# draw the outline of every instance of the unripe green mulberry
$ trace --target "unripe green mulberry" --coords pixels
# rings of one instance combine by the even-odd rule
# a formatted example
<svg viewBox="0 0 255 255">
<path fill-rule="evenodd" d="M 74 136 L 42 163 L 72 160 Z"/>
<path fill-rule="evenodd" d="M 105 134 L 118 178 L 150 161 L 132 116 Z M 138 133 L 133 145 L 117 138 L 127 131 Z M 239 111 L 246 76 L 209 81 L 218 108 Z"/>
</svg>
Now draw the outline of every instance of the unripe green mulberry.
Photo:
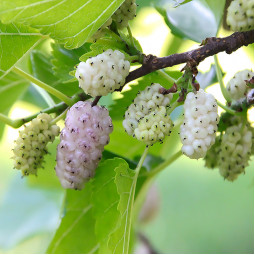
<svg viewBox="0 0 255 255">
<path fill-rule="evenodd" d="M 230 28 L 234 31 L 243 31 L 252 30 L 254 27 L 254 1 L 252 0 L 233 0 L 227 10 L 227 16 L 226 21 Z"/>
<path fill-rule="evenodd" d="M 213 169 L 218 167 L 218 156 L 221 149 L 220 150 L 221 142 L 221 137 L 219 136 L 217 136 L 215 140 L 215 142 L 212 146 L 207 152 L 205 158 L 204 156 L 205 163 L 205 167 L 210 168 L 208 169 Z"/>
<path fill-rule="evenodd" d="M 230 181 L 234 181 L 240 174 L 244 172 L 249 160 L 252 153 L 253 141 L 253 132 L 246 126 L 243 127 L 242 122 L 238 125 L 232 126 L 226 129 L 225 133 L 222 137 L 222 140 L 220 148 L 221 150 L 218 157 L 218 162 L 220 173 L 224 178 Z"/>
<path fill-rule="evenodd" d="M 122 29 L 128 26 L 129 19 L 130 20 L 132 20 L 136 15 L 136 7 L 137 9 L 136 1 L 134 0 L 125 0 L 124 2 L 117 10 L 113 15 L 112 18 L 116 23 L 118 28 L 121 29 Z"/>
<path fill-rule="evenodd" d="M 52 118 L 51 116 L 45 113 L 41 113 L 34 119 L 33 119 L 29 125 L 24 125 L 24 130 L 20 131 L 18 139 L 15 142 L 16 144 L 13 150 L 14 156 L 13 155 L 14 163 L 14 168 L 21 170 L 24 175 L 32 174 L 37 175 L 37 169 L 42 168 L 43 158 L 45 154 L 47 154 L 47 147 L 48 142 L 53 142 L 56 136 L 58 136 L 60 130 L 58 126 L 54 124 L 51 124 Z"/>
<path fill-rule="evenodd" d="M 148 87 L 143 91 L 139 93 L 135 99 L 133 104 L 131 104 L 125 113 L 125 118 L 123 122 L 123 126 L 128 134 L 144 142 L 148 145 L 150 145 L 158 141 L 162 141 L 165 136 L 169 134 L 172 127 L 172 123 L 169 116 L 166 113 L 166 108 L 170 106 L 170 102 L 172 98 L 172 94 L 163 95 L 159 92 L 162 87 L 161 85 L 156 83 Z"/>
<path fill-rule="evenodd" d="M 162 142 L 165 137 L 171 133 L 172 126 L 173 126 L 172 122 L 170 118 L 166 113 L 166 109 L 163 105 L 158 108 L 151 112 L 139 121 L 137 128 L 134 130 L 134 134 L 137 139 L 144 142 L 145 144 L 149 145 L 153 144 L 158 141 Z"/>
</svg>

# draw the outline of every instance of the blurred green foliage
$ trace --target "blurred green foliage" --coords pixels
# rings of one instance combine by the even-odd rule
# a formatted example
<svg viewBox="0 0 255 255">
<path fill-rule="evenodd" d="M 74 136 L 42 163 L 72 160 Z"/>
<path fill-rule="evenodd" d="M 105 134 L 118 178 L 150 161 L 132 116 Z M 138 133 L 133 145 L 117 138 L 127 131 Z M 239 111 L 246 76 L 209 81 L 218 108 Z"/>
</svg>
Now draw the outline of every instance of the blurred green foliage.
<svg viewBox="0 0 255 255">
<path fill-rule="evenodd" d="M 202 160 L 192 160 L 182 157 L 172 165 L 164 170 L 155 180 L 160 193 L 161 208 L 157 218 L 146 226 L 140 225 L 135 229 L 144 233 L 158 252 L 163 253 L 253 253 L 254 228 L 253 161 L 246 170 L 246 174 L 241 176 L 233 183 L 225 182 L 216 170 L 211 171 L 205 168 Z M 78 196 L 76 191 L 65 192 L 59 183 L 54 171 L 57 140 L 50 147 L 50 154 L 46 158 L 45 170 L 39 170 L 39 176 L 21 179 L 20 174 L 12 169 L 10 137 L 0 122 L 0 136 L 4 135 L 0 145 L 0 253 L 45 253 L 54 236 L 53 247 L 52 244 L 47 252 L 87 252 L 98 246 L 95 240 L 97 234 L 102 243 L 106 238 L 101 226 L 97 225 L 97 233 L 93 232 L 95 225 L 92 210 L 84 211 L 90 205 L 88 198 L 93 185 L 89 184 Z M 191 41 L 200 42 L 207 36 L 216 36 L 225 1 L 217 0 L 194 0 L 177 8 L 169 7 L 175 1 L 137 0 L 139 6 L 137 14 L 142 16 L 147 9 L 146 15 L 154 14 L 152 6 L 156 6 L 161 20 L 160 26 L 168 29 L 168 36 L 160 52 L 166 54 L 171 54 L 194 48 L 195 43 Z M 47 45 L 40 45 L 28 56 L 12 56 L 5 64 L 7 70 L 15 61 L 24 58 L 19 64 L 25 69 L 29 69 L 34 76 L 67 94 L 71 95 L 79 90 L 77 81 L 65 83 L 70 77 L 68 73 L 73 65 L 78 61 L 79 55 L 88 51 L 87 44 L 76 50 L 69 51 L 54 43 L 52 57 L 49 40 Z M 106 148 L 103 160 L 117 156 L 113 153 L 129 159 L 129 167 L 133 169 L 144 149 L 144 144 L 125 134 L 122 125 L 122 115 L 138 91 L 152 82 L 159 82 L 167 88 L 173 85 L 155 73 L 138 80 L 139 90 L 136 82 L 130 86 L 134 89 L 125 91 L 122 98 L 118 93 L 101 98 L 100 103 L 110 108 L 114 126 L 110 144 Z M 42 108 L 47 106 L 41 94 L 22 79 L 16 82 L 17 76 L 11 73 L 0 80 L 1 113 L 7 114 L 11 108 L 19 99 Z M 150 154 L 144 164 L 147 169 L 154 167 L 179 149 L 180 145 L 178 125 L 162 145 L 157 144 L 150 149 Z M 101 211 L 109 205 L 100 202 L 112 191 L 112 198 L 107 202 L 113 202 L 116 197 L 120 197 L 112 180 L 109 187 L 100 191 L 98 187 L 106 178 L 101 168 L 97 174 L 98 178 L 94 187 L 104 194 L 100 197 L 94 197 L 95 204 L 100 205 L 96 210 L 97 220 L 103 224 L 109 223 L 112 229 L 115 223 L 111 215 L 103 215 Z M 216 82 L 214 66 L 207 72 L 200 72 L 197 78 L 204 88 Z M 31 41 L 23 41 L 23 54 L 40 39 L 35 34 Z M 75 42 L 65 39 L 62 33 L 58 39 L 68 42 L 69 48 L 81 43 L 82 38 L 75 38 Z M 246 50 L 248 58 L 253 59 L 254 46 L 250 45 Z M 166 71 L 173 78 L 179 78 L 180 72 L 173 69 Z M 181 106 L 173 112 L 171 117 L 176 120 L 182 112 Z M 131 24 L 132 32 L 144 24 L 135 20 Z M 81 212 L 85 212 L 78 225 L 70 229 L 70 225 L 78 219 Z M 85 251 L 81 237 L 91 242 Z M 122 207 L 118 210 L 123 213 L 127 202 L 123 198 Z M 63 211 L 66 216 L 57 231 Z M 13 40 L 14 51 L 21 44 Z M 150 26 L 140 33 L 152 32 Z M 111 209 L 116 217 L 117 204 Z M 107 20 L 105 16 L 100 18 L 99 23 Z M 69 204 L 63 204 L 65 195 Z M 122 233 L 122 226 L 115 234 Z M 138 182 L 139 189 L 144 180 Z M 54 32 L 55 38 L 60 35 Z M 62 9 L 58 15 L 64 14 Z M 27 19 L 27 11 L 23 19 Z M 123 187 L 119 183 L 118 190 Z M 90 34 L 87 29 L 84 34 Z M 109 165 L 104 170 L 111 169 Z M 75 246 L 71 248 L 70 241 Z M 107 0 L 105 4 L 112 2 Z"/>
</svg>

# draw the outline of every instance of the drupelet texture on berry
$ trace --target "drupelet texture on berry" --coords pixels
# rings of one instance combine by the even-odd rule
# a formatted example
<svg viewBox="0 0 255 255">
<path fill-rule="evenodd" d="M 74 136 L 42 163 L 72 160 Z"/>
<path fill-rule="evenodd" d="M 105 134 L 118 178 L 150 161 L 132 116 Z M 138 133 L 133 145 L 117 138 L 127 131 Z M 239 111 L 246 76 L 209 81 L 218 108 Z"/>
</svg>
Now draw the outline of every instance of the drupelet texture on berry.
<svg viewBox="0 0 255 255">
<path fill-rule="evenodd" d="M 187 156 L 192 159 L 196 159 L 203 158 L 206 154 L 207 150 L 214 144 L 217 130 L 217 125 L 219 121 L 219 117 L 217 113 L 217 103 L 215 99 L 211 94 L 205 92 L 201 88 L 196 94 L 192 92 L 188 93 L 188 94 L 184 103 L 184 121 L 180 129 L 180 134 L 182 145 L 182 152 Z"/>
<path fill-rule="evenodd" d="M 123 122 L 123 126 L 128 134 L 142 141 L 148 145 L 150 145 L 158 141 L 162 141 L 166 135 L 170 135 L 170 130 L 172 127 L 172 123 L 170 118 L 166 112 L 166 107 L 170 107 L 170 102 L 172 98 L 172 94 L 163 95 L 159 92 L 162 87 L 160 84 L 155 83 L 145 89 L 144 91 L 140 92 L 134 100 L 133 104 L 131 104 L 125 113 L 125 118 Z"/>
<path fill-rule="evenodd" d="M 218 163 L 220 174 L 226 179 L 230 181 L 234 181 L 240 174 L 244 172 L 252 153 L 253 147 L 253 133 L 247 126 L 243 126 L 241 122 L 239 125 L 231 126 L 226 129 L 225 133 L 222 137 L 222 140 L 218 157 Z"/>
<path fill-rule="evenodd" d="M 233 0 L 227 10 L 227 14 L 226 21 L 231 30 L 236 31 L 243 31 L 252 30 L 254 27 L 254 0 Z"/>
<path fill-rule="evenodd" d="M 57 137 L 60 130 L 58 126 L 54 124 L 51 124 L 52 118 L 51 116 L 45 113 L 41 113 L 27 125 L 24 125 L 24 130 L 20 131 L 18 139 L 15 142 L 15 146 L 13 150 L 14 156 L 13 155 L 14 163 L 14 167 L 22 171 L 23 175 L 28 175 L 30 174 L 37 175 L 37 170 L 42 167 L 44 155 L 48 153 L 47 148 L 47 144 L 54 141 L 56 135 Z"/>
<path fill-rule="evenodd" d="M 110 49 L 103 53 L 89 59 L 85 62 L 80 62 L 77 68 L 75 75 L 79 82 L 79 86 L 84 90 L 86 94 L 93 96 L 91 97 L 100 96 L 104 96 L 113 91 L 120 88 L 125 82 L 126 77 L 129 73 L 130 66 L 130 62 L 126 60 L 124 54 L 117 50 L 114 51 Z"/>
<path fill-rule="evenodd" d="M 106 108 L 98 106 L 91 106 L 91 102 L 85 102 L 79 101 L 71 107 L 67 114 L 64 129 L 61 131 L 60 142 L 57 149 L 57 158 L 56 173 L 63 187 L 71 189 L 82 189 L 85 183 L 93 177 L 98 164 L 101 159 L 104 146 L 109 143 L 109 135 L 113 129 L 112 121 Z"/>
<path fill-rule="evenodd" d="M 112 18 L 116 23 L 118 28 L 121 29 L 122 29 L 128 26 L 129 19 L 130 20 L 132 20 L 136 15 L 136 10 L 137 6 L 136 4 L 136 0 L 125 0 L 124 2 L 117 10 L 113 15 Z"/>
<path fill-rule="evenodd" d="M 251 71 L 247 70 L 243 70 L 236 73 L 233 78 L 229 81 L 227 85 L 227 89 L 230 95 L 233 100 L 239 100 L 245 98 L 245 97 L 251 88 L 248 87 L 246 83 L 246 81 L 249 81 L 254 75 L 255 74 Z"/>
</svg>

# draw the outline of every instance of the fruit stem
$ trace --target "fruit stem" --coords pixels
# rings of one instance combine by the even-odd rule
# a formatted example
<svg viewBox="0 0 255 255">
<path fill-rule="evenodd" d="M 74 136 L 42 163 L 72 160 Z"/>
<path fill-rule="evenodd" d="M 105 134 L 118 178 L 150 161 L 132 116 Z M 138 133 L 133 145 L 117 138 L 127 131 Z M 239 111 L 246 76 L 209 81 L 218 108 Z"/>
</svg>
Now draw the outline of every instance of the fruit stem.
<svg viewBox="0 0 255 255">
<path fill-rule="evenodd" d="M 16 128 L 16 124 L 17 125 L 14 120 L 13 120 L 1 113 L 0 114 L 0 121 L 14 128 Z"/>
<path fill-rule="evenodd" d="M 231 102 L 231 98 L 224 84 L 222 74 L 220 67 L 219 61 L 217 55 L 214 55 L 214 62 L 215 62 L 217 78 L 220 85 L 221 90 L 222 94 L 227 102 L 228 103 L 229 103 Z"/>
<path fill-rule="evenodd" d="M 169 165 L 179 158 L 181 155 L 182 157 L 182 151 L 178 151 L 165 161 L 153 170 L 154 171 L 147 172 L 142 175 L 139 176 L 148 176 L 150 178 L 154 177 L 156 175 L 163 170 Z"/>
<path fill-rule="evenodd" d="M 65 118 L 67 112 L 69 108 L 66 108 L 62 113 L 52 120 L 50 124 L 53 125 L 55 124 L 62 119 Z"/>
<path fill-rule="evenodd" d="M 174 111 L 177 106 L 178 108 L 178 106 L 183 104 L 183 100 L 182 102 L 178 102 L 178 100 L 177 100 L 168 108 L 167 113 L 169 115 Z"/>
<path fill-rule="evenodd" d="M 131 45 L 133 48 L 136 48 L 134 41 L 134 40 L 131 29 L 129 25 L 129 23 L 127 27 L 127 28 L 130 39 Z"/>
<path fill-rule="evenodd" d="M 224 105 L 220 102 L 217 100 L 216 99 L 218 106 L 219 106 L 227 112 L 233 115 L 237 115 L 239 113 L 235 111 L 228 107 Z"/>
<path fill-rule="evenodd" d="M 176 80 L 166 73 L 163 69 L 160 69 L 156 71 L 161 77 L 166 79 L 167 80 L 172 84 L 172 83 L 176 83 Z"/>
<path fill-rule="evenodd" d="M 144 151 L 135 170 L 135 174 L 133 178 L 132 190 L 132 194 L 130 208 L 133 208 L 136 188 L 137 181 L 140 170 L 148 153 L 149 149 L 149 146 L 147 146 Z M 130 240 L 131 230 L 131 223 L 133 218 L 134 210 L 131 211 L 132 214 L 129 220 L 130 221 L 128 225 L 129 226 L 127 231 L 129 232 L 128 237 Z M 126 248 L 126 252 L 124 253 L 128 253 L 129 249 L 129 241 L 128 239 L 127 244 L 128 244 Z"/>
<path fill-rule="evenodd" d="M 68 106 L 63 102 L 60 103 L 55 105 L 51 107 L 47 108 L 27 117 L 20 119 L 12 120 L 6 116 L 0 113 L 0 121 L 14 128 L 18 128 L 24 124 L 28 122 L 37 117 L 38 114 L 43 113 L 49 113 L 47 114 L 54 113 L 62 113 Z M 80 100 L 85 100 L 89 98 L 89 96 L 84 94 L 85 93 L 76 93 L 72 98 L 72 105 L 79 101 Z"/>
<path fill-rule="evenodd" d="M 14 67 L 12 70 L 17 74 L 32 82 L 33 83 L 42 88 L 48 92 L 55 96 L 64 102 L 68 105 L 71 106 L 73 103 L 72 99 L 61 92 L 57 90 L 49 85 L 37 79 L 31 75 L 25 72 L 19 68 L 18 67 Z"/>
</svg>

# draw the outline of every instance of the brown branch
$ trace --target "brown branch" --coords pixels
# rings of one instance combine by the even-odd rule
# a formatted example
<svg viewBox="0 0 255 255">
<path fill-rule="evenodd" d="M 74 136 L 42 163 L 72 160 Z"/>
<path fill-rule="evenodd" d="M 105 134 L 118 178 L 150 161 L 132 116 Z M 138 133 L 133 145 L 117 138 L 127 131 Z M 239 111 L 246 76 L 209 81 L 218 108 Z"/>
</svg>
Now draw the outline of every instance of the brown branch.
<svg viewBox="0 0 255 255">
<path fill-rule="evenodd" d="M 159 58 L 155 56 L 149 55 L 144 57 L 143 65 L 139 68 L 129 73 L 126 79 L 126 83 L 127 83 L 145 75 L 157 70 L 167 67 L 172 67 L 172 66 L 184 63 L 191 62 L 196 65 L 197 65 L 206 58 L 214 55 L 220 52 L 225 52 L 229 54 L 243 46 L 246 46 L 254 42 L 254 30 L 250 31 L 242 32 L 236 32 L 229 36 L 224 38 L 215 38 L 217 37 L 206 38 L 202 43 L 200 48 L 186 52 L 178 54 L 174 54 L 166 57 Z"/>
</svg>

